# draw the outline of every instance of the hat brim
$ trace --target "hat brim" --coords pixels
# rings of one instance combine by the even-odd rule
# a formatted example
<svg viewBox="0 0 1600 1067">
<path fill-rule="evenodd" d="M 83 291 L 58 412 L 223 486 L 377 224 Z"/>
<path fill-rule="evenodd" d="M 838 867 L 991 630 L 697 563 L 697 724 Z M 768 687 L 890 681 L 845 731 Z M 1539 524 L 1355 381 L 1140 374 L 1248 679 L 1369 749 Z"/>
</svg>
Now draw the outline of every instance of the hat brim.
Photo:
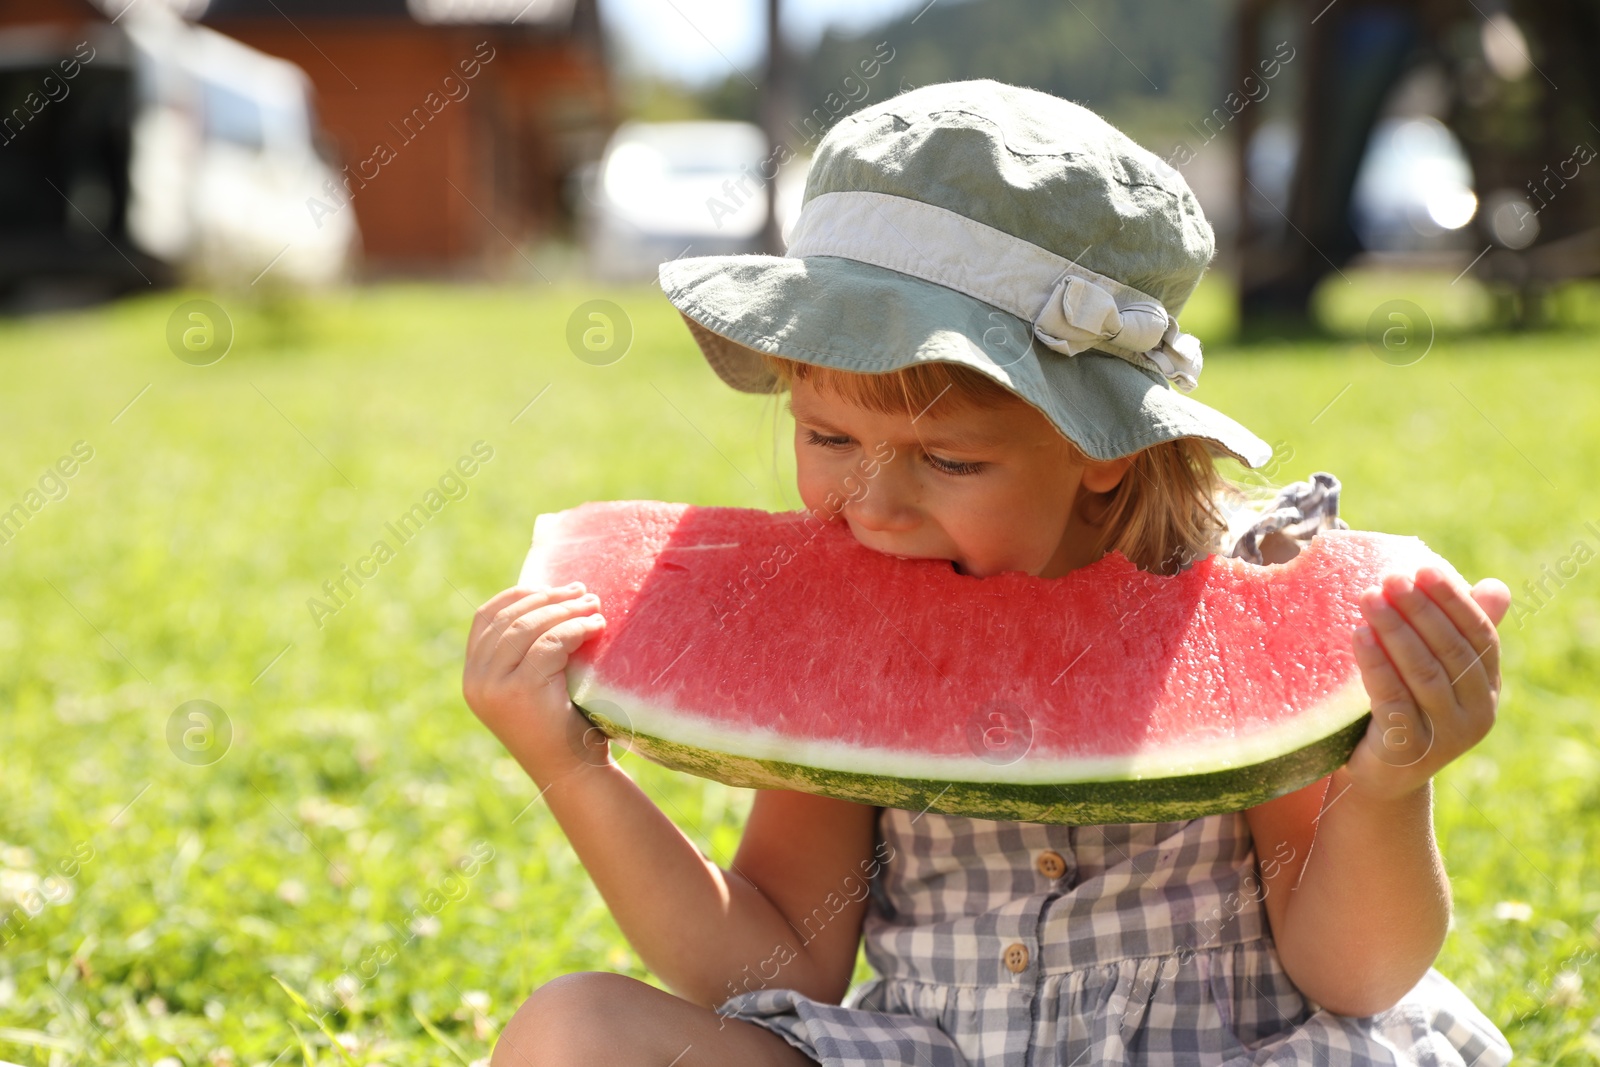
<svg viewBox="0 0 1600 1067">
<path fill-rule="evenodd" d="M 744 392 L 771 393 L 780 385 L 760 359 L 761 352 L 856 373 L 886 373 L 920 362 L 947 361 L 969 366 L 993 379 L 1042 412 L 1068 438 L 1092 458 L 1108 461 L 1174 438 L 1193 437 L 1206 441 L 1214 454 L 1231 456 L 1252 469 L 1268 463 L 1272 447 L 1236 421 L 1170 387 L 1158 372 L 1140 368 L 1119 357 L 1091 350 L 1071 357 L 1045 347 L 1034 338 L 1031 323 L 959 291 L 885 268 L 837 256 L 790 257 L 744 254 L 677 259 L 659 265 L 659 281 L 669 300 L 683 315 L 709 363 L 725 384 Z"/>
</svg>

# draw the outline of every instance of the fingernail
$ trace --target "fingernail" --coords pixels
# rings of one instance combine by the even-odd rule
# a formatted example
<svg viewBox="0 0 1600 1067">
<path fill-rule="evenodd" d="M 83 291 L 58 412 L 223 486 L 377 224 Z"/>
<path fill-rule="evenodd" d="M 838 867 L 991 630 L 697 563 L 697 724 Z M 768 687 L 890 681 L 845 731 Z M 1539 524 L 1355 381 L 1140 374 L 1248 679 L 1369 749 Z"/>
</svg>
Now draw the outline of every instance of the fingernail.
<svg viewBox="0 0 1600 1067">
<path fill-rule="evenodd" d="M 580 590 L 584 588 L 584 584 L 580 581 L 573 581 L 564 588 L 571 590 Z"/>
<path fill-rule="evenodd" d="M 1375 638 L 1373 632 L 1369 627 L 1362 625 L 1355 628 L 1355 641 L 1360 644 L 1368 646 L 1375 644 Z"/>
</svg>

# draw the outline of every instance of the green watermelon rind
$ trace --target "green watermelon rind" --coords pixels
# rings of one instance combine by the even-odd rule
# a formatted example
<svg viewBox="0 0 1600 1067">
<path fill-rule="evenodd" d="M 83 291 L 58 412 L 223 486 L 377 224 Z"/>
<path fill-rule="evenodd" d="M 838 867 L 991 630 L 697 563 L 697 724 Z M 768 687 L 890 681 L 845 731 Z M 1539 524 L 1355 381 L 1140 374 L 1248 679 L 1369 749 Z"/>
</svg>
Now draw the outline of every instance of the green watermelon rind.
<svg viewBox="0 0 1600 1067">
<path fill-rule="evenodd" d="M 590 663 L 571 663 L 567 671 L 570 695 L 575 704 L 594 712 L 608 706 L 619 710 L 622 730 L 713 754 L 713 761 L 722 758 L 801 765 L 843 776 L 874 780 L 887 770 L 895 778 L 969 784 L 1005 777 L 1010 785 L 1057 786 L 1070 783 L 1158 780 L 1205 775 L 1264 764 L 1334 734 L 1368 712 L 1370 702 L 1362 678 L 1354 673 L 1337 689 L 1300 709 L 1295 715 L 1264 727 L 1251 726 L 1230 737 L 1226 734 L 1168 744 L 1149 744 L 1121 755 L 1071 755 L 1055 757 L 1040 749 L 1013 763 L 998 766 L 974 752 L 952 755 L 885 749 L 836 740 L 809 740 L 754 726 L 741 727 L 715 721 L 607 684 Z"/>
<path fill-rule="evenodd" d="M 715 753 L 634 730 L 600 712 L 579 706 L 579 710 L 599 729 L 626 749 L 666 767 L 736 787 L 796 790 L 864 804 L 991 820 L 1084 825 L 1178 821 L 1244 810 L 1310 785 L 1345 764 L 1368 728 L 1370 711 L 1334 732 L 1286 754 L 1257 763 L 1201 773 L 1155 778 L 1044 783 L 939 780 L 808 767 L 784 761 Z"/>
</svg>

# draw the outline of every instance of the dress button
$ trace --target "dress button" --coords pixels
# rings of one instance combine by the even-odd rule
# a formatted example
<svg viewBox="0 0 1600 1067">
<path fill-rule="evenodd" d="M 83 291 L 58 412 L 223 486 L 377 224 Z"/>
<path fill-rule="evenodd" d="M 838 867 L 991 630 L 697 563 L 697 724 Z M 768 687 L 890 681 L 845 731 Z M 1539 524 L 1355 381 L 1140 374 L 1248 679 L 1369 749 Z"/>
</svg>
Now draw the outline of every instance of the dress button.
<svg viewBox="0 0 1600 1067">
<path fill-rule="evenodd" d="M 1003 958 L 1006 967 L 1013 973 L 1020 973 L 1027 969 L 1029 961 L 1029 953 L 1026 945 L 1019 943 L 1014 943 L 1006 948 Z"/>
<path fill-rule="evenodd" d="M 1042 875 L 1051 880 L 1058 879 L 1065 873 L 1066 865 L 1062 855 L 1052 850 L 1046 850 L 1037 857 L 1037 868 Z"/>
</svg>

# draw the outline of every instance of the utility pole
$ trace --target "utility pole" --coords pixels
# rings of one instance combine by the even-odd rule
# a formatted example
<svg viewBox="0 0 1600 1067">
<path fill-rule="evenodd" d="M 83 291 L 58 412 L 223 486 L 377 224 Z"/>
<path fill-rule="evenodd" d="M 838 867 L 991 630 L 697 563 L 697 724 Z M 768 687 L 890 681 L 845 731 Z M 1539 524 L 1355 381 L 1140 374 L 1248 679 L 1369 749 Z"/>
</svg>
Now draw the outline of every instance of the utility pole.
<svg viewBox="0 0 1600 1067">
<path fill-rule="evenodd" d="M 760 102 L 761 123 L 767 136 L 769 166 L 773 169 L 772 179 L 766 182 L 767 211 L 763 234 L 764 251 L 771 255 L 782 255 L 785 249 L 777 212 L 778 190 L 777 171 L 784 119 L 787 111 L 789 64 L 782 36 L 780 0 L 767 0 L 766 8 L 768 39 L 767 67 Z"/>
</svg>

